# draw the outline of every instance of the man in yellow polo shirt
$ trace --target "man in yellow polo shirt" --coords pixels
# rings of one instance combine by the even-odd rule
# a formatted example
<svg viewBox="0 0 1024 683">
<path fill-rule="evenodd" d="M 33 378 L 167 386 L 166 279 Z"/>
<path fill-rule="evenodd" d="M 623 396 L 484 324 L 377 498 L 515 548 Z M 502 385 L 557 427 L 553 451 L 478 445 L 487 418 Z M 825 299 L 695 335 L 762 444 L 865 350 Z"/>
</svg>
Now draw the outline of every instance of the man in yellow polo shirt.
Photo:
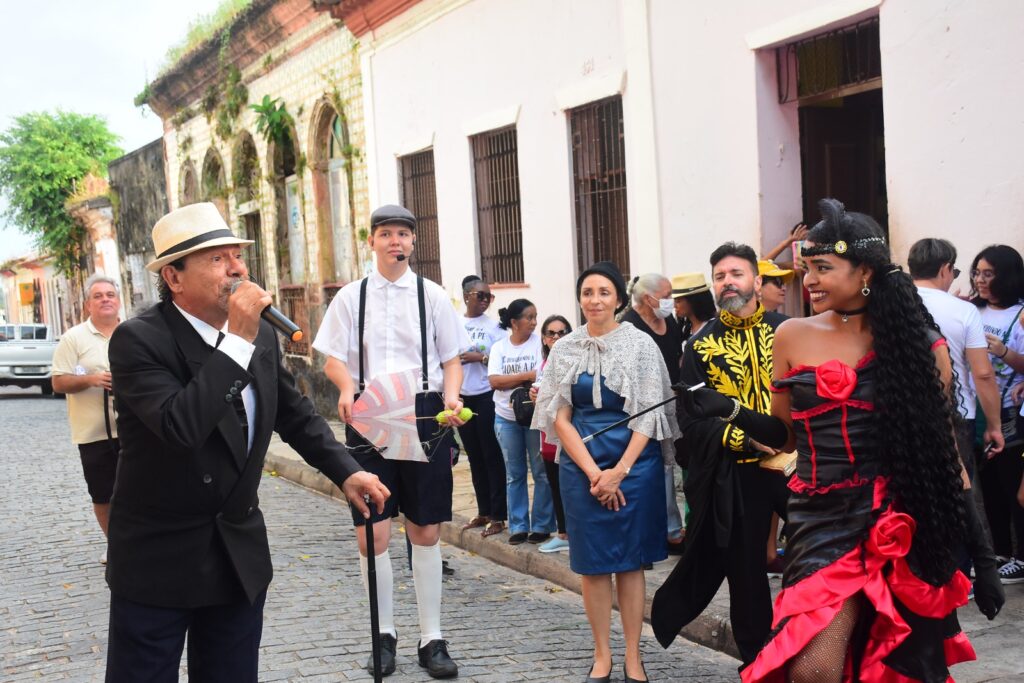
<svg viewBox="0 0 1024 683">
<path fill-rule="evenodd" d="M 67 331 L 62 337 L 54 353 L 52 368 L 52 383 L 55 391 L 66 394 L 72 441 L 78 446 L 88 490 L 92 499 L 95 516 L 106 537 L 110 504 L 116 472 L 119 447 L 116 435 L 115 417 L 110 399 L 111 381 L 107 350 L 110 337 L 119 322 L 120 300 L 116 281 L 104 275 L 94 275 L 86 281 L 85 321 Z M 99 561 L 106 564 L 105 549 Z"/>
</svg>

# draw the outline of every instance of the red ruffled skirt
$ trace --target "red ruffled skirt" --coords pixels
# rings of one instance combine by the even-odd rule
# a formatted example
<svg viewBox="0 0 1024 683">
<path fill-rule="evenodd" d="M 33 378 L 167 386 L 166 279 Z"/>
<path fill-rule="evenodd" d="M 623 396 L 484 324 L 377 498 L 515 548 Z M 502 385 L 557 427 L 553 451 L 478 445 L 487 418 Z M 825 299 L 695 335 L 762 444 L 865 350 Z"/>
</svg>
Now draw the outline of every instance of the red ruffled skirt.
<svg viewBox="0 0 1024 683">
<path fill-rule="evenodd" d="M 935 625 L 946 620 L 943 628 L 929 628 L 940 642 L 928 644 L 928 649 L 941 648 L 946 667 L 976 658 L 973 648 L 955 621 L 955 609 L 967 603 L 971 583 L 959 570 L 944 586 L 936 587 L 915 576 L 906 562 L 916 524 L 909 515 L 894 510 L 885 493 L 885 480 L 880 478 L 864 489 L 872 494 L 875 520 L 863 541 L 835 560 L 783 589 L 776 599 L 772 634 L 757 658 L 740 673 L 744 682 L 784 683 L 789 661 L 835 618 L 847 599 L 862 594 L 873 609 L 872 620 L 862 651 L 858 653 L 859 671 L 855 680 L 870 683 L 899 683 L 924 680 L 904 673 L 914 666 L 901 667 L 901 662 L 915 662 L 915 653 L 907 650 L 920 644 L 910 638 L 914 623 Z M 953 680 L 940 661 L 926 677 L 928 681 Z M 854 681 L 852 653 L 848 653 L 844 681 Z"/>
</svg>

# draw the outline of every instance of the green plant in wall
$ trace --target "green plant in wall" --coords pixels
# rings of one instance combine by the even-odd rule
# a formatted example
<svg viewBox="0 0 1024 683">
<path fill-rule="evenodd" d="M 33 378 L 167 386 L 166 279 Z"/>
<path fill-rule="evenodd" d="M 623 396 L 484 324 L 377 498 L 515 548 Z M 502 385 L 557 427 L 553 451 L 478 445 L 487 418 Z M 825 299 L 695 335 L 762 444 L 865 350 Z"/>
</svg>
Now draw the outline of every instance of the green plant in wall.
<svg viewBox="0 0 1024 683">
<path fill-rule="evenodd" d="M 291 137 L 294 126 L 294 119 L 287 110 L 284 101 L 279 98 L 271 99 L 269 95 L 265 95 L 262 101 L 258 104 L 252 104 L 248 107 L 256 113 L 257 133 L 263 135 L 267 141 L 282 144 Z"/>
</svg>

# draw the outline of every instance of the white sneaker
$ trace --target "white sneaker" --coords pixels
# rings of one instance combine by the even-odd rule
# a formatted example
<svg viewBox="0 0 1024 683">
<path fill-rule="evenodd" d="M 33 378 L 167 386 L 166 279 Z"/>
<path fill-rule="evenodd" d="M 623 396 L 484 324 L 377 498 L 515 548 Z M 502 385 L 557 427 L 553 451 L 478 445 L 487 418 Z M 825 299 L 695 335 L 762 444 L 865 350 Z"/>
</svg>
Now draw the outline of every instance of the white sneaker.
<svg viewBox="0 0 1024 683">
<path fill-rule="evenodd" d="M 106 565 L 107 563 L 107 550 L 105 549 L 101 555 L 99 559 L 100 564 L 102 565 Z"/>
</svg>

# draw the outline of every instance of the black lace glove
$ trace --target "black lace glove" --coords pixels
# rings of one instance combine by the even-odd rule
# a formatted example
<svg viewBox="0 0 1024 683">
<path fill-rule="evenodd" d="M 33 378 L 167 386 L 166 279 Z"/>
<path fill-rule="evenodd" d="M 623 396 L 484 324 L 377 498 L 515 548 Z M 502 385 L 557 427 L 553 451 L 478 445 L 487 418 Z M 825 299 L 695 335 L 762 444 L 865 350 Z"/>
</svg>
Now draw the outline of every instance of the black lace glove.
<svg viewBox="0 0 1024 683">
<path fill-rule="evenodd" d="M 683 411 L 692 417 L 698 419 L 715 417 L 726 418 L 733 414 L 735 407 L 733 399 L 711 389 L 702 388 L 691 391 L 687 384 L 678 383 L 672 387 L 679 395 L 679 402 Z"/>
<path fill-rule="evenodd" d="M 1005 602 L 1005 593 L 998 572 L 998 565 L 991 543 L 978 515 L 972 490 L 968 489 L 963 492 L 967 516 L 966 544 L 974 564 L 976 578 L 974 583 L 975 601 L 978 608 L 989 620 L 993 620 Z"/>
<path fill-rule="evenodd" d="M 736 410 L 737 402 L 733 399 L 711 389 L 703 388 L 690 391 L 685 384 L 680 383 L 672 386 L 679 394 L 678 400 L 683 411 L 695 419 L 717 417 L 725 419 L 733 415 Z M 789 433 L 785 423 L 780 419 L 741 406 L 731 422 L 745 432 L 747 436 L 770 448 L 782 448 L 788 440 Z"/>
</svg>

